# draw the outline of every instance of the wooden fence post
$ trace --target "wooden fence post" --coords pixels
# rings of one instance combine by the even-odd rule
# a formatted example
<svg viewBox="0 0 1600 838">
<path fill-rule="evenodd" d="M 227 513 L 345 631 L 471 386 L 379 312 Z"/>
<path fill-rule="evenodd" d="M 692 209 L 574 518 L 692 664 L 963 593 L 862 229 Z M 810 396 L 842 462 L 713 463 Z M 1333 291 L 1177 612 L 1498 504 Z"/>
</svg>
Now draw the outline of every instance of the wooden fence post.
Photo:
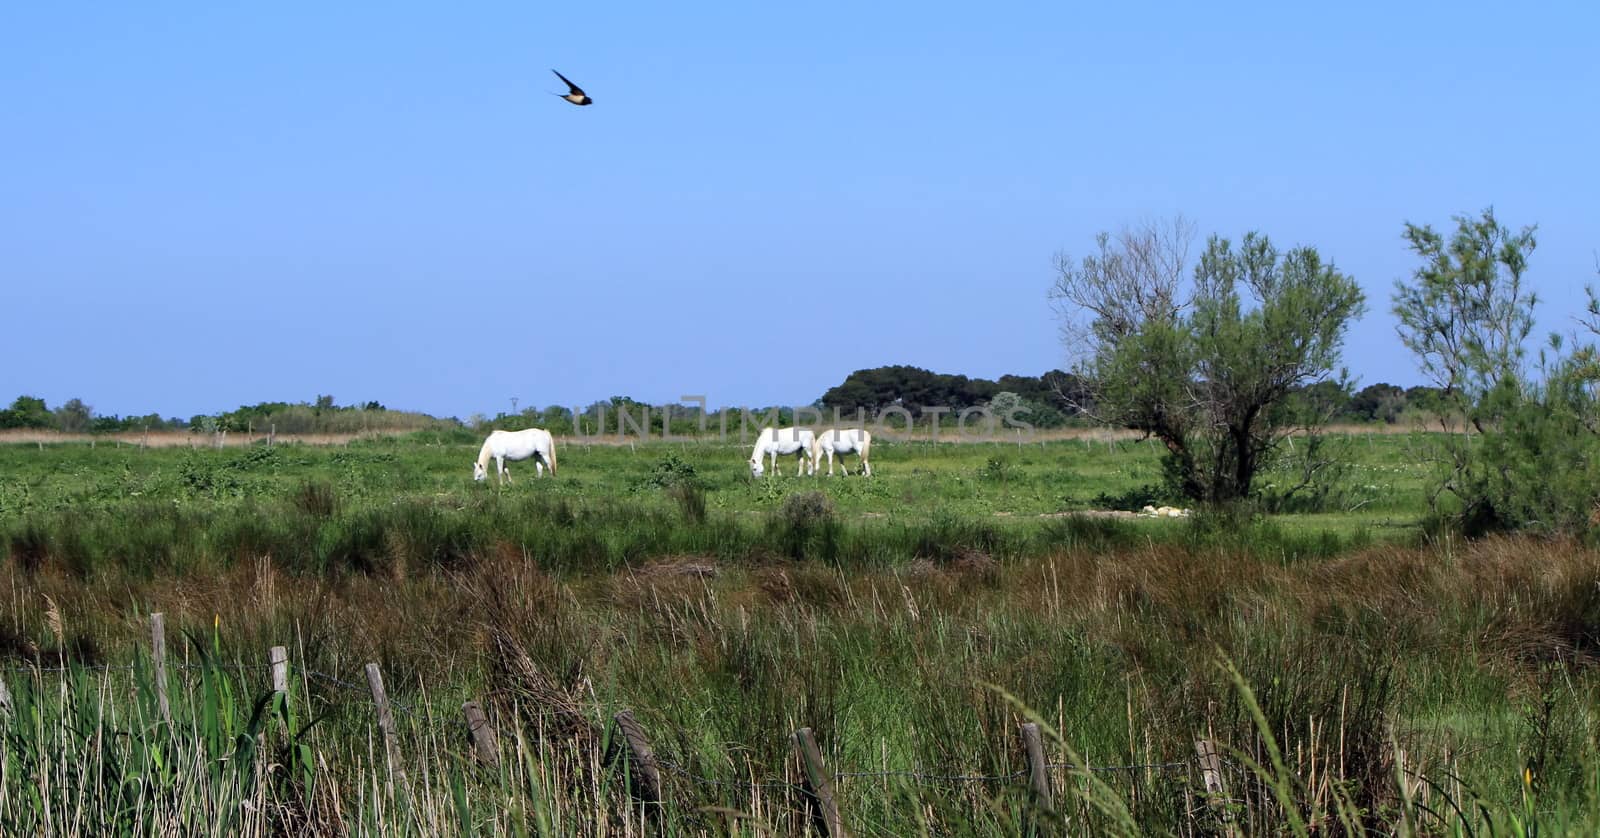
<svg viewBox="0 0 1600 838">
<path fill-rule="evenodd" d="M 489 725 L 483 710 L 477 701 L 467 701 L 461 706 L 477 759 L 490 767 L 498 767 L 500 760 L 498 740 L 496 732 L 493 727 Z"/>
<path fill-rule="evenodd" d="M 288 657 L 286 647 L 280 646 L 272 646 L 269 651 L 269 660 L 271 669 L 272 687 L 273 691 L 279 693 L 288 693 Z"/>
<path fill-rule="evenodd" d="M 164 615 L 161 611 L 150 614 L 152 642 L 151 650 L 159 714 L 169 726 L 172 722 L 168 691 L 168 681 L 166 663 L 166 647 L 164 629 Z"/>
<path fill-rule="evenodd" d="M 376 710 L 378 724 L 385 744 L 385 749 L 389 772 L 389 792 L 393 793 L 395 775 L 400 776 L 404 781 L 404 771 L 400 760 L 393 716 L 384 688 L 380 667 L 377 663 L 370 662 L 364 667 Z"/>
<path fill-rule="evenodd" d="M 848 834 L 841 818 L 833 791 L 832 777 L 823 761 L 812 730 L 808 727 L 801 727 L 793 736 L 794 747 L 801 763 L 805 789 L 812 807 L 813 820 L 827 838 L 847 838 Z"/>
<path fill-rule="evenodd" d="M 1038 724 L 1029 722 L 1019 726 L 1029 778 L 1029 784 L 1034 804 L 1039 811 L 1048 813 L 1053 811 L 1053 793 L 1043 746 L 1042 738 Z M 1034 828 L 1030 831 L 1035 833 L 1039 832 L 1036 822 Z"/>
<path fill-rule="evenodd" d="M 1224 834 L 1232 838 L 1236 838 L 1241 834 L 1227 807 L 1227 794 L 1220 760 L 1214 740 L 1208 738 L 1196 739 L 1194 745 L 1209 806 L 1224 825 Z"/>
<path fill-rule="evenodd" d="M 661 802 L 661 786 L 658 764 L 642 727 L 628 709 L 615 713 L 614 720 L 623 740 L 623 745 L 627 750 L 629 771 L 633 797 L 654 815 Z M 621 754 L 622 750 L 612 743 L 613 755 Z"/>
</svg>

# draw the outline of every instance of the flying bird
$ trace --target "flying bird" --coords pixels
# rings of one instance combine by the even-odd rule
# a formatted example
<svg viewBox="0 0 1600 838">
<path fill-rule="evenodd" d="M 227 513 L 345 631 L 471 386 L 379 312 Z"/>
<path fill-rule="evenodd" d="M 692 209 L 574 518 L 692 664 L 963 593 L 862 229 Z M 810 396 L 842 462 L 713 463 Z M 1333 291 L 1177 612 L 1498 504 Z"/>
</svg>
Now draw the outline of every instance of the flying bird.
<svg viewBox="0 0 1600 838">
<path fill-rule="evenodd" d="M 552 69 L 552 72 L 560 78 L 562 82 L 566 83 L 570 89 L 569 94 L 554 94 L 575 105 L 582 106 L 586 106 L 592 104 L 593 100 L 580 88 L 557 71 Z"/>
</svg>

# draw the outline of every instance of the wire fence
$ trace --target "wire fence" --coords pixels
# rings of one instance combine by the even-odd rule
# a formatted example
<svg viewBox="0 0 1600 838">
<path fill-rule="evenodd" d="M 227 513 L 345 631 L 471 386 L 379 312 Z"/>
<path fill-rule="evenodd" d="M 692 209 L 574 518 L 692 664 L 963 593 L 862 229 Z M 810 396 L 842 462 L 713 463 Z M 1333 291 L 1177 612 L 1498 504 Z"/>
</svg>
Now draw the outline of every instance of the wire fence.
<svg viewBox="0 0 1600 838">
<path fill-rule="evenodd" d="M 725 799 L 758 794 L 766 805 L 788 809 L 798 800 L 812 816 L 823 799 L 832 800 L 832 785 L 880 782 L 948 790 L 960 788 L 990 796 L 1007 787 L 1049 788 L 1057 775 L 1128 775 L 1136 786 L 1138 775 L 1184 775 L 1184 782 L 1206 767 L 1195 760 L 1156 761 L 1101 765 L 1071 762 L 1019 760 L 1020 768 L 1010 771 L 975 772 L 943 766 L 886 767 L 874 770 L 836 770 L 824 765 L 814 745 L 811 754 L 798 745 L 802 736 L 812 735 L 804 727 L 793 736 L 799 770 L 782 777 L 758 776 L 753 765 L 743 766 L 749 776 L 710 776 L 679 757 L 652 753 L 639 730 L 636 743 L 620 729 L 624 710 L 610 717 L 601 702 L 560 708 L 538 707 L 534 696 L 499 688 L 486 694 L 513 702 L 497 705 L 511 714 L 499 719 L 499 726 L 554 721 L 588 728 L 591 733 L 611 734 L 606 761 L 612 761 L 612 753 L 634 748 L 626 764 L 629 771 L 645 768 L 707 792 L 704 797 Z M 386 738 L 394 735 L 392 723 L 385 727 L 383 708 L 393 711 L 415 728 L 446 734 L 441 741 L 466 732 L 477 748 L 476 736 L 487 735 L 489 744 L 476 752 L 479 758 L 498 759 L 497 725 L 486 720 L 480 708 L 477 723 L 467 708 L 477 700 L 455 703 L 419 698 L 396 699 L 385 694 L 376 664 L 368 664 L 364 675 L 348 676 L 309 666 L 294 666 L 295 678 L 313 692 L 305 698 L 343 707 L 350 712 L 370 712 L 377 707 L 376 720 Z M 6 677 L 34 679 L 83 674 L 106 676 L 167 673 L 167 678 L 224 672 L 267 685 L 290 685 L 288 652 L 285 647 L 273 647 L 270 663 L 206 660 L 165 661 L 158 627 L 150 659 L 123 664 L 56 662 L 0 665 L 0 705 L 10 705 Z M 1197 794 L 1210 807 L 1236 802 L 1223 793 Z M 692 741 L 692 735 L 656 718 L 655 723 L 669 725 L 673 741 Z M 1223 764 L 1212 748 L 1213 771 Z M 659 775 L 653 786 L 660 789 Z"/>
<path fill-rule="evenodd" d="M 974 784 L 1015 782 L 1028 776 L 1028 769 L 996 774 L 973 774 L 919 767 L 903 769 L 836 771 L 830 775 L 833 780 L 892 779 L 912 780 L 919 784 Z M 151 668 L 149 664 L 106 664 L 73 663 L 65 665 L 0 664 L 0 676 L 44 676 L 49 675 L 130 673 Z M 1049 762 L 1044 766 L 1051 771 L 1085 771 L 1093 773 L 1186 771 L 1194 766 L 1192 760 L 1111 765 L 1080 764 L 1068 762 Z M 800 784 L 785 780 L 765 780 L 733 781 L 702 776 L 674 761 L 657 758 L 657 765 L 688 781 L 707 786 L 751 788 L 797 788 Z M 390 708 L 418 722 L 432 723 L 460 712 L 460 706 L 398 699 L 391 696 L 386 699 Z M 203 672 L 258 673 L 271 671 L 273 663 L 213 662 L 168 662 L 167 670 L 179 672 Z M 298 670 L 308 681 L 324 687 L 360 696 L 363 703 L 371 702 L 371 685 L 307 667 Z M 574 719 L 574 713 L 522 708 L 517 713 L 521 719 Z M 597 713 L 594 718 L 578 715 L 590 724 L 604 724 L 603 716 Z"/>
<path fill-rule="evenodd" d="M 0 676 L 43 676 L 48 675 L 130 673 L 150 669 L 150 664 L 73 663 L 65 665 L 0 664 Z M 993 775 L 956 775 L 918 769 L 842 772 L 836 775 L 838 779 L 897 777 L 921 778 L 930 781 L 942 780 L 979 782 L 1013 780 L 1025 772 Z M 258 673 L 271 671 L 271 663 L 213 662 L 174 662 L 165 664 L 170 672 L 203 672 Z M 1188 767 L 1189 762 L 1164 762 L 1118 765 L 1082 765 L 1066 762 L 1047 763 L 1049 769 L 1084 769 L 1094 772 L 1165 770 Z M 299 672 L 310 681 L 322 686 L 370 697 L 370 685 L 311 668 L 298 668 Z M 405 701 L 390 697 L 387 702 L 391 708 L 420 719 L 430 711 L 436 714 L 454 712 L 447 705 Z M 570 718 L 572 713 L 520 710 L 519 715 L 525 718 Z"/>
</svg>

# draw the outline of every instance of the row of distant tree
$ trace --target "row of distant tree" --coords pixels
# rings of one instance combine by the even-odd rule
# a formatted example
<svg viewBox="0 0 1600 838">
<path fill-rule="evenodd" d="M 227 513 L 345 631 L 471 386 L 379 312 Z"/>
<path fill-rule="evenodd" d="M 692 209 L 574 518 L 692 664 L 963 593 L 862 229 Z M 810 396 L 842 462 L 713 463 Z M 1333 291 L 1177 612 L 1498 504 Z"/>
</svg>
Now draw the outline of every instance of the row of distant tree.
<svg viewBox="0 0 1600 838">
<path fill-rule="evenodd" d="M 76 397 L 53 409 L 41 398 L 24 395 L 16 398 L 9 407 L 0 411 L 0 429 L 43 429 L 70 432 L 111 432 L 136 429 L 169 430 L 186 428 L 189 423 L 176 417 L 164 418 L 158 414 L 135 416 L 96 415 L 91 406 Z"/>
<path fill-rule="evenodd" d="M 1036 376 L 1004 375 L 995 380 L 937 373 L 913 366 L 886 366 L 853 372 L 839 385 L 828 390 L 820 400 L 821 406 L 851 415 L 859 408 L 871 414 L 890 406 L 941 406 L 956 410 L 987 405 L 1004 393 L 1013 393 L 1028 412 L 1019 416 L 1035 427 L 1055 427 L 1096 412 L 1092 394 L 1078 376 L 1058 369 Z M 1384 382 L 1357 389 L 1336 381 L 1325 381 L 1296 390 L 1290 404 L 1313 410 L 1324 421 L 1359 423 L 1375 422 L 1393 424 L 1408 416 L 1431 417 L 1448 408 L 1442 389 L 1428 386 L 1401 387 Z"/>
<path fill-rule="evenodd" d="M 122 416 L 98 413 L 77 397 L 51 409 L 44 399 L 24 394 L 0 412 L 0 429 L 33 429 L 99 433 L 126 431 L 265 432 L 292 434 L 400 431 L 462 426 L 516 428 L 538 425 L 559 433 L 615 433 L 620 422 L 628 422 L 626 430 L 660 434 L 666 421 L 674 434 L 694 434 L 703 422 L 715 429 L 725 418 L 715 410 L 704 414 L 694 405 L 653 405 L 620 396 L 574 411 L 561 406 L 531 407 L 516 414 L 474 417 L 470 422 L 406 411 L 393 411 L 376 401 L 339 406 L 331 396 L 319 395 L 313 403 L 264 402 L 217 414 L 201 414 L 185 419 L 154 414 Z M 897 365 L 855 371 L 811 405 L 830 417 L 834 410 L 853 418 L 859 410 L 871 418 L 890 406 L 905 408 L 920 421 L 923 407 L 955 411 L 1001 403 L 1025 408 L 1016 416 L 1036 428 L 1059 427 L 1083 418 L 1094 409 L 1087 390 L 1074 374 L 1055 369 L 1038 376 L 1004 375 L 995 380 L 937 373 L 913 366 Z M 1408 417 L 1431 417 L 1448 408 L 1440 389 L 1423 386 L 1405 388 L 1382 382 L 1356 390 L 1328 380 L 1297 392 L 1295 402 L 1335 422 L 1394 424 Z M 780 421 L 792 421 L 792 408 L 752 409 L 752 422 L 776 410 Z M 730 430 L 739 427 L 740 418 L 736 412 L 727 418 Z M 940 419 L 954 422 L 954 413 L 944 413 Z"/>
<path fill-rule="evenodd" d="M 440 419 L 425 414 L 389 410 L 376 401 L 344 406 L 335 405 L 332 396 L 319 395 L 315 401 L 305 403 L 265 402 L 218 414 L 199 414 L 186 419 L 155 414 L 122 416 L 95 413 L 92 407 L 78 397 L 52 409 L 43 398 L 24 395 L 16 398 L 9 407 L 0 411 L 0 429 L 28 429 L 55 430 L 72 433 L 105 433 L 129 431 L 188 431 L 200 433 L 257 431 L 290 434 L 325 433 L 347 433 L 368 430 L 400 431 L 439 427 L 460 427 L 460 421 L 454 418 Z"/>
</svg>

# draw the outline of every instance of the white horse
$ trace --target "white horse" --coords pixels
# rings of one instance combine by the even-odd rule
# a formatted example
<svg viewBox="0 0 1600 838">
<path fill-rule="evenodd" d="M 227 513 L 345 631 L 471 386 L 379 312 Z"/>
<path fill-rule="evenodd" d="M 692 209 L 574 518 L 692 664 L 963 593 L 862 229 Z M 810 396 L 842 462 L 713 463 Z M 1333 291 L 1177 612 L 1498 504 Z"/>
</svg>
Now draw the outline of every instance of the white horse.
<svg viewBox="0 0 1600 838">
<path fill-rule="evenodd" d="M 535 457 L 536 475 L 542 477 L 547 466 L 551 475 L 556 474 L 556 455 L 553 437 L 547 430 L 531 428 L 520 431 L 493 430 L 483 444 L 474 466 L 474 480 L 481 481 L 486 480 L 489 461 L 492 457 L 496 461 L 497 471 L 501 484 L 510 480 L 509 470 L 505 465 L 506 460 L 517 461 Z"/>
<path fill-rule="evenodd" d="M 768 427 L 763 429 L 759 435 L 749 459 L 749 465 L 753 476 L 760 477 L 764 474 L 763 460 L 770 457 L 774 473 L 776 473 L 778 455 L 795 455 L 798 462 L 796 475 L 798 476 L 805 470 L 814 441 L 814 434 L 812 430 L 804 428 L 786 428 L 780 430 Z M 812 474 L 816 473 L 813 465 Z"/>
<path fill-rule="evenodd" d="M 850 473 L 844 461 L 844 454 L 855 453 L 859 457 L 862 473 L 870 477 L 872 473 L 869 458 L 869 453 L 872 439 L 870 433 L 863 429 L 848 429 L 844 430 L 828 429 L 818 436 L 812 448 L 812 473 L 819 471 L 821 458 L 826 455 L 828 462 L 828 475 L 833 476 L 833 465 L 835 456 L 839 457 L 840 465 L 846 475 Z"/>
</svg>

